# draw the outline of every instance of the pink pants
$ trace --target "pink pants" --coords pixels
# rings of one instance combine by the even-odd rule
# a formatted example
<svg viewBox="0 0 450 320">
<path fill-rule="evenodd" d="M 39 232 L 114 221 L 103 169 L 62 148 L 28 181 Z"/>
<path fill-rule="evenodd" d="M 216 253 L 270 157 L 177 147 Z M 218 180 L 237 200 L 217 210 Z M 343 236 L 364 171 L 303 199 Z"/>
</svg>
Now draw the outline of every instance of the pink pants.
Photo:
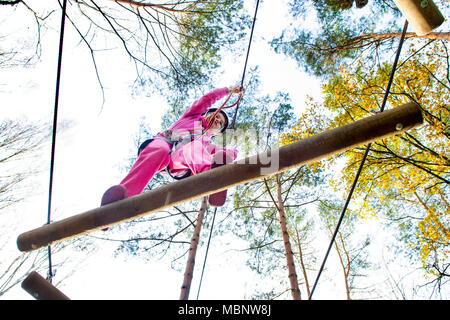
<svg viewBox="0 0 450 320">
<path fill-rule="evenodd" d="M 127 175 L 120 184 L 127 189 L 127 198 L 138 194 L 142 192 L 148 183 L 153 177 L 157 173 L 165 169 L 170 164 L 170 156 L 169 154 L 171 147 L 169 143 L 160 139 L 155 139 L 143 150 L 141 152 L 137 160 Z"/>
</svg>

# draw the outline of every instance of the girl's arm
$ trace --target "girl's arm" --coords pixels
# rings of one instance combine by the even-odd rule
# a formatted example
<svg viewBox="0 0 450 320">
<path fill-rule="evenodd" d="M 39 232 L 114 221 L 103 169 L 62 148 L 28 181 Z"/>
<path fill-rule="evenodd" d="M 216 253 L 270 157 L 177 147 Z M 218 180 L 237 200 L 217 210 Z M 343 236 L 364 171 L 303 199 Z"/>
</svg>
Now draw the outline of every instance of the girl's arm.
<svg viewBox="0 0 450 320">
<path fill-rule="evenodd" d="M 216 89 L 203 96 L 203 97 L 193 103 L 193 105 L 184 113 L 182 118 L 194 115 L 200 115 L 206 112 L 214 103 L 230 93 L 229 88 L 222 88 Z"/>
</svg>

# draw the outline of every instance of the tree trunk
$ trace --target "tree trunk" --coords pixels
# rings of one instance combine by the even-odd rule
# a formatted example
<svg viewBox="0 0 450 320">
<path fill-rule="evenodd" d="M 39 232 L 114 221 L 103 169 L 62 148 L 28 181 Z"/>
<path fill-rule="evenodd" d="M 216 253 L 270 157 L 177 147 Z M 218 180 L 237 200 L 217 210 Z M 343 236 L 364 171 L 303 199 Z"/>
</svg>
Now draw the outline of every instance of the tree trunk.
<svg viewBox="0 0 450 320">
<path fill-rule="evenodd" d="M 301 268 L 305 282 L 305 285 L 308 298 L 309 298 L 310 294 L 311 294 L 310 289 L 308 278 L 305 265 L 303 259 L 303 255 L 298 229 L 295 227 L 296 234 L 298 247 L 299 253 L 299 259 Z"/>
<path fill-rule="evenodd" d="M 294 300 L 301 300 L 300 291 L 298 285 L 298 281 L 295 266 L 293 253 L 291 247 L 289 236 L 287 229 L 284 207 L 283 200 L 282 202 L 280 175 L 276 174 L 278 209 L 280 220 L 282 234 L 285 251 L 288 270 L 291 289 L 291 293 Z"/>
<path fill-rule="evenodd" d="M 180 300 L 188 300 L 194 270 L 195 264 L 195 260 L 201 229 L 203 220 L 207 205 L 207 197 L 204 197 L 198 215 L 197 221 L 191 241 L 188 258 L 185 271 L 183 283 L 181 289 Z"/>
<path fill-rule="evenodd" d="M 338 246 L 336 242 L 334 243 L 343 272 L 344 276 L 344 282 L 346 293 L 347 300 L 351 300 L 351 296 L 349 284 L 348 280 L 350 268 L 350 259 L 345 249 L 344 243 L 342 239 L 342 237 L 339 232 L 339 238 L 340 238 L 344 253 L 345 257 L 346 257 L 347 263 L 345 263 L 343 257 L 342 258 L 342 253 Z"/>
</svg>

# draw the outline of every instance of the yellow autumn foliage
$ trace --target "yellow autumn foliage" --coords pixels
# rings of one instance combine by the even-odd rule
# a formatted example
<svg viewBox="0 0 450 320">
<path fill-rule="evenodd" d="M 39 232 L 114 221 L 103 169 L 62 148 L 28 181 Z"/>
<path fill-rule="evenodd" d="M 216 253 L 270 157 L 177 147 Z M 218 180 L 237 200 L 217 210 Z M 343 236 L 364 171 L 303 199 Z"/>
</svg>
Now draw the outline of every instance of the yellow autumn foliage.
<svg viewBox="0 0 450 320">
<path fill-rule="evenodd" d="M 423 48 L 412 45 L 404 51 L 399 63 L 385 109 L 394 108 L 410 101 L 414 101 L 420 105 L 423 111 L 425 121 L 423 126 L 399 135 L 373 143 L 354 196 L 360 215 L 364 217 L 380 211 L 384 206 L 391 205 L 396 208 L 403 208 L 404 212 L 395 212 L 396 218 L 413 215 L 418 217 L 410 231 L 409 246 L 416 249 L 425 269 L 432 274 L 436 272 L 436 264 L 443 263 L 448 259 L 450 240 L 449 174 L 450 170 L 450 80 L 449 76 L 450 62 L 449 51 L 444 42 L 435 41 Z M 370 65 L 365 61 L 360 61 L 353 65 L 343 67 L 338 75 L 334 77 L 323 86 L 324 100 L 323 104 L 308 101 L 308 107 L 295 127 L 282 137 L 282 143 L 287 144 L 331 128 L 341 126 L 376 113 L 380 110 L 392 65 L 386 64 L 379 66 Z M 341 180 L 331 182 L 336 190 L 349 190 L 362 158 L 365 148 L 354 149 L 345 153 L 346 161 Z"/>
</svg>

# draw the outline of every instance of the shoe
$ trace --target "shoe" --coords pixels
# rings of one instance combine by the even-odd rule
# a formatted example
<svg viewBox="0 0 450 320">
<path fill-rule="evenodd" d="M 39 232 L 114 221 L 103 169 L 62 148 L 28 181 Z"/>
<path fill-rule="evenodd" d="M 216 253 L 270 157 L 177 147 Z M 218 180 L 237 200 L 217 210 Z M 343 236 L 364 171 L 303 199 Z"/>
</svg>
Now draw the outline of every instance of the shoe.
<svg viewBox="0 0 450 320">
<path fill-rule="evenodd" d="M 127 194 L 127 191 L 125 187 L 121 185 L 116 185 L 111 187 L 110 187 L 104 194 L 101 200 L 101 206 L 121 200 L 126 198 Z"/>
<path fill-rule="evenodd" d="M 110 187 L 103 195 L 101 201 L 101 206 L 125 199 L 127 196 L 127 191 L 125 187 L 121 185 L 117 185 Z M 110 228 L 106 228 L 102 229 L 102 231 L 106 231 Z"/>
<path fill-rule="evenodd" d="M 208 200 L 209 204 L 214 207 L 220 207 L 224 205 L 226 201 L 227 193 L 227 188 L 226 190 L 220 191 L 220 192 L 209 195 Z M 233 160 L 230 156 L 223 152 L 220 152 L 215 154 L 213 158 L 213 162 L 211 166 L 211 169 L 213 169 L 226 164 L 233 162 Z"/>
</svg>

